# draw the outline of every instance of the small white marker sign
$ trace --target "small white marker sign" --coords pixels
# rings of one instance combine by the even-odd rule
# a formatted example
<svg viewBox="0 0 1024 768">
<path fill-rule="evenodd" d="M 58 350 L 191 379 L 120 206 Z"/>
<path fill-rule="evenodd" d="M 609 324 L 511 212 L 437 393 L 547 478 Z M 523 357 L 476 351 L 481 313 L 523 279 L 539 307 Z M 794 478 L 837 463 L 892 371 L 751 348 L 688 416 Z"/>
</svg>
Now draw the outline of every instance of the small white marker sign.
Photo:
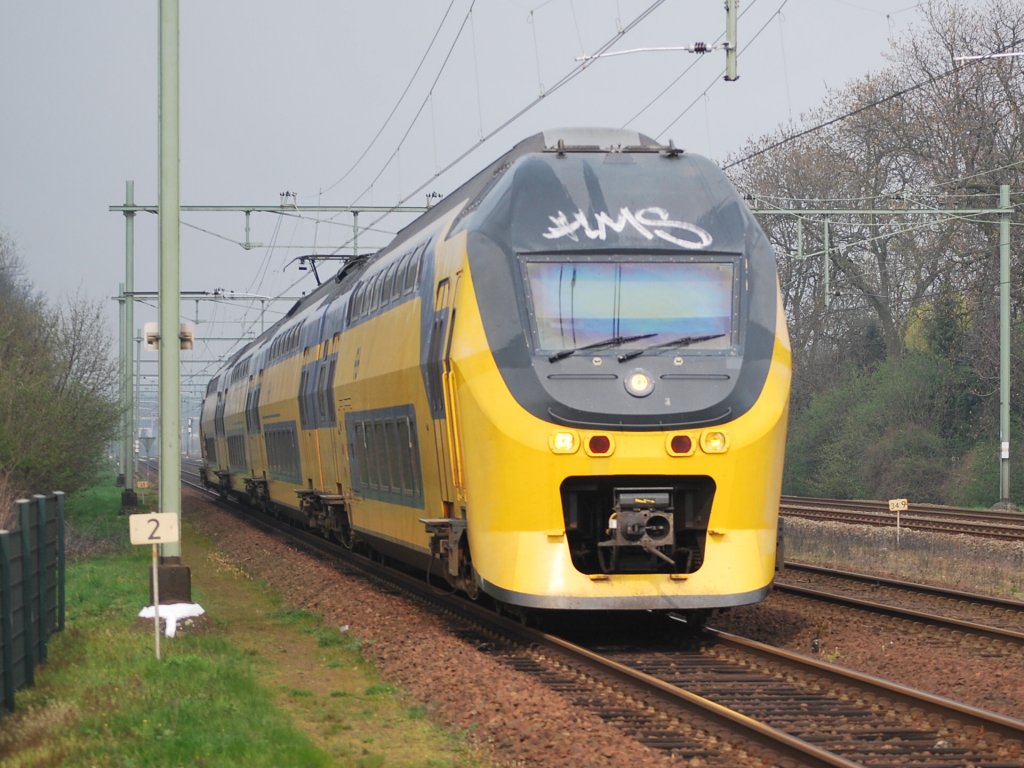
<svg viewBox="0 0 1024 768">
<path fill-rule="evenodd" d="M 130 533 L 130 540 L 133 545 L 151 545 L 173 543 L 180 540 L 178 518 L 176 512 L 164 513 L 138 514 L 129 515 Z"/>
</svg>

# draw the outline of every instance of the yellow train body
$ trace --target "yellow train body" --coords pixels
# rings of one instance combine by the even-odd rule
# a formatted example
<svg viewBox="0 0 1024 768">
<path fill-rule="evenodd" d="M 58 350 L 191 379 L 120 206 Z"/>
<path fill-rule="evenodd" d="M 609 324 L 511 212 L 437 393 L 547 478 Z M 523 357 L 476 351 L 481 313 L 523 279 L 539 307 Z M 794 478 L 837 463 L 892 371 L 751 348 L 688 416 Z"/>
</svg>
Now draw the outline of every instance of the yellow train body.
<svg viewBox="0 0 1024 768">
<path fill-rule="evenodd" d="M 700 611 L 758 601 L 769 591 L 773 579 L 791 364 L 790 349 L 770 249 L 738 198 L 721 235 L 705 218 L 672 216 L 667 205 L 627 201 L 598 213 L 553 202 L 543 209 L 538 232 L 504 236 L 531 220 L 525 205 L 535 203 L 544 190 L 572 191 L 564 141 L 542 135 L 526 141 L 456 193 L 374 258 L 350 265 L 234 359 L 210 382 L 202 418 L 206 484 L 294 517 L 352 546 L 365 546 L 431 570 L 472 595 L 486 593 L 500 603 L 527 609 Z M 716 184 L 713 210 L 736 195 L 703 165 L 693 170 L 638 136 L 636 170 L 653 166 L 654 179 L 699 176 L 699 191 Z M 622 162 L 622 144 L 611 153 L 585 142 L 579 151 L 585 163 Z M 556 188 L 538 156 L 563 178 Z M 604 306 L 614 306 L 614 318 L 597 317 Z M 619 176 L 609 176 L 608 190 L 623 186 Z M 641 174 L 636 188 L 652 184 Z"/>
</svg>

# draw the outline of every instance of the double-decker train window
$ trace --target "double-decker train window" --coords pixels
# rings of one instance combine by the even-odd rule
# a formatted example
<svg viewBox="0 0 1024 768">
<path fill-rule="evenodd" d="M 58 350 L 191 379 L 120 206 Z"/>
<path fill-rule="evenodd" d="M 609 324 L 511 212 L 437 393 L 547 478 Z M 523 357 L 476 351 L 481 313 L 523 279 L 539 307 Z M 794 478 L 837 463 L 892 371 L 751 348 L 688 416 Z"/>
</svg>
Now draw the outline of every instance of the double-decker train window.
<svg viewBox="0 0 1024 768">
<path fill-rule="evenodd" d="M 423 503 L 423 490 L 419 467 L 420 460 L 413 407 L 409 405 L 348 414 L 345 419 L 352 465 L 352 479 L 355 490 L 365 497 L 421 508 Z"/>
<path fill-rule="evenodd" d="M 259 408 L 259 404 L 261 389 L 261 384 L 257 384 L 253 387 L 250 381 L 250 388 L 247 394 L 245 413 L 246 417 L 247 431 L 251 434 L 258 433 L 260 429 Z"/>
<path fill-rule="evenodd" d="M 423 256 L 429 244 L 425 243 L 413 251 L 406 265 L 404 273 L 404 293 L 409 294 L 414 291 L 418 280 L 419 271 Z"/>
<path fill-rule="evenodd" d="M 275 480 L 296 483 L 301 482 L 301 471 L 300 467 L 297 436 L 294 422 L 283 422 L 264 426 L 264 438 L 270 477 Z"/>
<path fill-rule="evenodd" d="M 392 298 L 392 290 L 396 265 L 392 263 L 386 270 L 382 283 L 382 294 L 381 305 L 383 306 L 389 304 Z"/>
</svg>

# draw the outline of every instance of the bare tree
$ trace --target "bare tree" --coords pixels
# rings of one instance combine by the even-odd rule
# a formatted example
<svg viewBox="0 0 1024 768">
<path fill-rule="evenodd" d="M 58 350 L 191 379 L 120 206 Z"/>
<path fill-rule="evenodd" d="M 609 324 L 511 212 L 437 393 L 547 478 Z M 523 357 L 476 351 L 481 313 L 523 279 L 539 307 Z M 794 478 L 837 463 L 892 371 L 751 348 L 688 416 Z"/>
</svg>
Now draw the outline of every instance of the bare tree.
<svg viewBox="0 0 1024 768">
<path fill-rule="evenodd" d="M 1020 190 L 1024 179 L 1020 159 L 1024 154 L 1024 60 L 1007 56 L 960 64 L 956 57 L 1009 50 L 1024 45 L 1024 5 L 1018 0 L 990 0 L 982 6 L 962 0 L 932 0 L 923 7 L 922 22 L 895 43 L 891 66 L 830 94 L 821 108 L 806 116 L 799 140 L 786 141 L 785 131 L 751 141 L 731 169 L 736 182 L 761 208 L 852 208 L 875 211 L 870 215 L 829 217 L 829 249 L 825 252 L 823 216 L 761 218 L 782 256 L 780 271 L 798 366 L 807 361 L 868 361 L 904 354 L 908 325 L 944 291 L 955 291 L 972 311 L 971 333 L 976 346 L 969 351 L 984 380 L 995 374 L 998 345 L 993 343 L 998 256 L 996 218 L 962 215 L 955 210 L 996 208 L 1002 182 Z M 947 216 L 907 214 L 923 208 L 955 209 Z M 816 368 L 811 390 L 828 385 Z M 830 293 L 824 294 L 827 268 Z"/>
</svg>

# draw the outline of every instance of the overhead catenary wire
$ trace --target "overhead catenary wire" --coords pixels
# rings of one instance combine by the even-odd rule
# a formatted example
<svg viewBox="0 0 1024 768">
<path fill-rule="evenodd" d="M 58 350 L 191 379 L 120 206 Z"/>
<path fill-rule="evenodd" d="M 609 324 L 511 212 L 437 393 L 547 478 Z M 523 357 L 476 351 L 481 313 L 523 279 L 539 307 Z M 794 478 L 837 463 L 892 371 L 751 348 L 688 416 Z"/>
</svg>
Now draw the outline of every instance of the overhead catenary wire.
<svg viewBox="0 0 1024 768">
<path fill-rule="evenodd" d="M 374 136 L 350 167 L 337 180 L 320 191 L 321 195 L 330 191 L 347 179 L 351 173 L 355 170 L 374 146 L 387 127 L 402 103 L 419 74 L 439 35 L 454 5 L 455 0 L 451 0 L 426 49 L 405 87 L 389 113 Z"/>
<path fill-rule="evenodd" d="M 718 73 L 715 78 L 705 89 L 702 94 L 695 97 L 685 109 L 681 112 L 658 133 L 656 134 L 656 138 L 660 139 L 681 119 L 691 110 L 710 89 L 723 82 L 722 75 L 727 71 L 723 67 Z M 780 17 L 783 9 L 787 4 L 789 0 L 783 0 L 776 10 L 764 23 L 745 45 L 740 49 L 740 53 L 746 52 L 758 39 L 764 32 L 776 17 Z"/>
<path fill-rule="evenodd" d="M 371 190 L 387 168 L 399 157 L 401 149 L 427 104 L 431 98 L 438 82 L 444 72 L 451 57 L 466 27 L 476 1 L 472 1 L 459 27 L 458 31 L 441 64 L 428 90 L 427 95 L 421 102 L 419 107 L 411 120 L 402 136 L 397 143 L 396 147 L 383 166 L 363 191 L 355 197 L 356 203 Z M 404 198 L 402 202 L 408 201 L 412 194 Z"/>
<path fill-rule="evenodd" d="M 485 143 L 531 110 L 551 95 L 573 80 L 593 63 L 590 59 L 606 51 L 626 35 L 665 2 L 665 0 L 656 0 L 596 50 L 588 60 L 578 63 L 564 75 L 547 91 L 529 102 L 489 132 L 477 143 L 469 147 L 453 159 L 434 176 L 420 184 L 411 192 L 393 205 L 392 211 L 396 210 L 414 196 L 422 191 L 433 182 L 433 179 L 449 171 L 477 150 Z M 390 214 L 386 212 L 382 214 L 370 224 L 374 225 Z M 336 253 L 353 241 L 349 240 L 331 252 Z"/>
<path fill-rule="evenodd" d="M 895 100 L 927 86 L 935 84 L 968 67 L 982 63 L 983 59 L 954 66 L 936 75 L 929 76 L 910 85 L 817 124 L 780 139 L 723 166 L 723 170 L 728 170 L 794 141 L 817 132 L 874 108 Z M 1021 45 L 1022 39 L 1015 39 L 994 53 L 1002 52 Z"/>
</svg>

